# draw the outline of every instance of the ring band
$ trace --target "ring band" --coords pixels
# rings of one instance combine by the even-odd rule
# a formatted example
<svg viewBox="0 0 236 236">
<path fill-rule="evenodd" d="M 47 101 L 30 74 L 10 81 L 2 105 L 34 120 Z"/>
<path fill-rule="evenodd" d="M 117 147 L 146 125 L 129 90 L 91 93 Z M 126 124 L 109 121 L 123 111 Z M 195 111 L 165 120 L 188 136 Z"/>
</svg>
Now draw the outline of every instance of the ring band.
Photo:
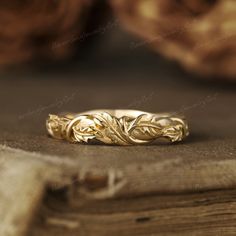
<svg viewBox="0 0 236 236">
<path fill-rule="evenodd" d="M 100 141 L 106 144 L 126 145 L 145 144 L 153 141 L 159 138 L 164 138 L 172 142 L 182 141 L 189 133 L 188 126 L 184 118 L 170 113 L 150 113 L 142 111 L 132 110 L 94 110 L 76 114 L 69 113 L 63 116 L 53 115 L 50 114 L 46 122 L 47 132 L 53 137 L 57 139 L 64 139 L 73 142 L 86 143 L 92 140 Z"/>
</svg>

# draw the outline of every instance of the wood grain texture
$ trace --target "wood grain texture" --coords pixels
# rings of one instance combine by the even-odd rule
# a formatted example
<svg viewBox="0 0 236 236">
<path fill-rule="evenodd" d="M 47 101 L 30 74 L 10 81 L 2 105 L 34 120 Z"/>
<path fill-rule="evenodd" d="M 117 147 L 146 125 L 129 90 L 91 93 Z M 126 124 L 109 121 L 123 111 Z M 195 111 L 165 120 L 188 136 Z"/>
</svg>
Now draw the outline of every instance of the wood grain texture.
<svg viewBox="0 0 236 236">
<path fill-rule="evenodd" d="M 34 226 L 29 234 L 30 236 L 59 235 L 108 235 L 140 235 L 144 236 L 149 235 L 166 235 L 170 236 L 177 235 L 202 235 L 206 236 L 221 235 L 227 236 L 235 234 L 236 228 L 235 220 L 236 216 L 235 212 L 236 208 L 235 201 L 236 194 L 235 190 L 230 190 L 226 191 L 215 191 L 181 195 L 178 194 L 149 196 L 141 197 L 88 202 L 76 208 L 71 206 L 65 201 L 60 198 L 60 194 L 48 195 L 44 202 Z"/>
</svg>

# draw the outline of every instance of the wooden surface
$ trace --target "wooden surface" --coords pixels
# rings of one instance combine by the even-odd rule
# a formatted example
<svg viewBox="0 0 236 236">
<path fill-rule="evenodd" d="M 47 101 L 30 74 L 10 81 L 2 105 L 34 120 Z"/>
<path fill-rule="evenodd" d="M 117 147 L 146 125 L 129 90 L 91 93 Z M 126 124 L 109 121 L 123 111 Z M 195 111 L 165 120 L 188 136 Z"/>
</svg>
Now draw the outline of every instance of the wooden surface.
<svg viewBox="0 0 236 236">
<path fill-rule="evenodd" d="M 144 236 L 151 235 L 165 235 L 172 236 L 176 235 L 193 236 L 213 236 L 217 235 L 224 236 L 235 235 L 236 224 L 235 223 L 236 216 L 235 211 L 236 207 L 235 198 L 235 190 L 230 190 L 226 191 L 213 191 L 204 193 L 200 193 L 180 195 L 167 195 L 163 196 L 157 195 L 124 199 L 116 199 L 112 200 L 88 202 L 79 207 L 73 207 L 57 196 L 60 194 L 49 196 L 44 203 L 37 220 L 31 230 L 29 236 L 42 236 L 47 235 L 56 236 L 69 235 L 84 235 L 88 236 L 99 235 L 105 236 L 112 235 L 116 236 L 121 235 L 127 236 L 134 235 L 140 235 Z"/>
<path fill-rule="evenodd" d="M 120 220 L 119 202 L 126 197 L 132 198 L 136 205 L 130 210 L 135 212 L 139 205 L 153 197 L 150 205 L 140 211 L 140 218 L 155 215 L 155 220 L 137 229 L 135 223 L 130 230 L 139 230 L 140 235 L 144 235 L 148 227 L 154 236 L 163 229 L 174 226 L 164 223 L 164 215 L 174 224 L 179 225 L 181 213 L 185 220 L 192 214 L 190 225 L 180 228 L 179 235 L 188 235 L 195 222 L 194 214 L 201 218 L 210 212 L 210 223 L 216 214 L 219 219 L 210 224 L 213 228 L 207 231 L 199 219 L 194 235 L 215 235 L 214 231 L 220 235 L 233 235 L 236 229 L 234 224 L 235 194 L 233 190 L 236 186 L 236 103 L 235 84 L 222 84 L 215 82 L 198 81 L 194 76 L 187 74 L 171 63 L 163 60 L 142 49 L 133 51 L 129 48 L 117 49 L 115 55 L 103 55 L 103 60 L 94 57 L 92 60 L 73 64 L 52 69 L 34 70 L 23 72 L 2 73 L 0 83 L 0 104 L 1 108 L 0 127 L 0 142 L 3 162 L 14 170 L 13 162 L 19 164 L 19 179 L 12 178 L 11 185 L 17 185 L 20 181 L 26 182 L 25 189 L 30 192 L 38 172 L 43 173 L 36 188 L 36 195 L 31 196 L 29 203 L 38 198 L 38 204 L 27 205 L 22 211 L 26 210 L 31 217 L 35 211 L 34 207 L 39 206 L 36 226 L 31 229 L 30 234 L 40 236 L 49 235 L 47 231 L 58 236 L 62 227 L 66 228 L 65 232 L 81 232 L 87 232 L 93 235 L 93 227 L 103 235 L 108 235 L 96 226 L 100 222 L 87 204 L 100 200 L 97 206 L 107 199 L 115 199 L 117 203 L 115 221 L 105 211 L 100 225 L 113 224 L 121 228 L 124 234 L 131 219 L 139 218 L 139 214 L 128 213 L 123 216 L 127 219 L 123 224 Z M 103 108 L 137 109 L 153 112 L 172 111 L 185 114 L 190 125 L 190 136 L 184 142 L 177 144 L 154 143 L 150 145 L 125 147 L 98 145 L 78 145 L 52 139 L 46 135 L 45 120 L 48 114 L 69 111 L 77 112 Z M 52 215 L 47 210 L 52 208 L 46 206 L 46 214 L 43 206 L 49 201 L 51 192 L 69 204 L 67 210 L 71 208 L 79 212 L 83 209 L 85 213 L 75 217 L 75 221 L 54 216 L 60 209 L 56 206 Z M 175 209 L 178 197 L 190 199 L 190 208 L 185 208 L 174 211 L 162 210 L 169 201 Z M 78 227 L 78 222 L 86 222 L 89 216 L 95 223 L 84 231 Z M 205 207 L 205 202 L 210 201 L 212 192 L 221 200 L 213 200 L 209 207 Z M 8 180 L 4 176 L 0 187 L 1 191 L 8 187 Z M 30 219 L 25 227 L 17 229 L 13 235 L 21 236 L 19 232 L 24 232 L 29 224 Z M 21 193 L 21 188 L 14 188 L 8 193 L 17 195 Z M 40 206 L 40 197 L 46 189 L 44 203 Z M 20 174 L 32 167 L 32 171 L 25 176 Z M 167 232 L 162 235 L 178 235 L 177 232 Z M 9 218 L 7 225 L 11 227 L 13 218 Z M 126 201 L 123 206 L 129 211 L 128 205 Z M 50 230 L 47 224 L 56 226 Z M 0 202 L 6 197 L 2 193 Z M 220 219 L 226 220 L 219 226 Z M 19 151 L 22 159 L 19 163 Z M 8 167 L 4 171 L 8 175 Z M 197 198 L 193 201 L 193 193 Z M 140 203 L 136 197 L 141 197 Z M 75 216 L 69 214 L 69 219 Z M 219 225 L 218 230 L 212 230 Z M 154 228 L 153 224 L 161 228 Z M 227 197 L 229 192 L 229 203 Z M 93 207 L 98 210 L 102 208 Z M 5 217 L 4 212 L 1 217 Z"/>
<path fill-rule="evenodd" d="M 235 164 L 236 118 L 235 106 L 236 96 L 233 86 L 225 88 L 211 84 L 198 83 L 177 78 L 164 77 L 147 71 L 141 75 L 134 74 L 124 75 L 107 75 L 106 81 L 100 76 L 80 74 L 74 76 L 67 74 L 63 75 L 64 79 L 57 76 L 42 75 L 38 78 L 17 78 L 11 79 L 7 78 L 0 81 L 1 93 L 0 104 L 2 108 L 1 121 L 1 130 L 0 143 L 32 152 L 38 152 L 44 154 L 58 156 L 62 162 L 66 158 L 72 159 L 80 172 L 101 172 L 106 174 L 110 171 L 122 171 L 124 179 L 131 178 L 136 182 L 132 184 L 126 183 L 125 191 L 132 192 L 195 191 L 195 189 L 207 189 L 230 188 L 236 185 L 234 162 Z M 190 136 L 185 142 L 173 145 L 156 143 L 146 146 L 123 147 L 99 145 L 77 145 L 52 139 L 47 136 L 45 128 L 45 120 L 48 114 L 64 111 L 80 111 L 102 108 L 125 108 L 146 110 L 151 112 L 160 111 L 183 111 L 189 121 L 190 131 Z"/>
</svg>

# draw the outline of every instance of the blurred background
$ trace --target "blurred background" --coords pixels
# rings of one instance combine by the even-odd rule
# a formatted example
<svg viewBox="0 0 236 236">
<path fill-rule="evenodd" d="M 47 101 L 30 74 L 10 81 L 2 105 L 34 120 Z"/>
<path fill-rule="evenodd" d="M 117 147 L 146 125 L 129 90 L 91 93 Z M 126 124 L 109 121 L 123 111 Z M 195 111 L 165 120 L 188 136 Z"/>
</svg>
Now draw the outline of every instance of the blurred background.
<svg viewBox="0 0 236 236">
<path fill-rule="evenodd" d="M 159 59 L 172 61 L 191 73 L 210 78 L 225 80 L 234 80 L 236 76 L 236 40 L 236 4 L 234 0 L 146 0 L 101 0 L 35 1 L 10 1 L 0 0 L 0 20 L 1 24 L 0 31 L 0 64 L 1 70 L 17 69 L 22 70 L 34 67 L 39 68 L 39 64 L 49 68 L 65 65 L 83 67 L 83 64 L 94 63 L 100 63 L 105 60 L 121 57 L 131 63 L 138 57 L 142 58 L 142 53 L 146 50 L 158 66 Z"/>
<path fill-rule="evenodd" d="M 0 0 L 0 104 L 2 108 L 1 120 L 2 142 L 15 147 L 23 147 L 25 138 L 45 137 L 45 130 L 44 123 L 48 113 L 55 113 L 63 111 L 81 111 L 99 108 L 115 108 L 138 109 L 149 111 L 174 111 L 186 114 L 192 123 L 194 132 L 200 135 L 200 139 L 204 139 L 204 134 L 214 136 L 217 140 L 227 136 L 228 140 L 234 137 L 232 125 L 235 114 L 233 107 L 235 107 L 236 57 L 236 0 L 69 0 L 65 1 L 43 0 L 14 0 L 10 1 Z M 38 150 L 43 146 L 32 142 L 26 149 Z M 227 117 L 233 121 L 228 123 L 224 121 Z M 204 127 L 198 120 L 205 120 Z M 45 140 L 40 138 L 41 144 Z M 212 130 L 217 130 L 213 135 Z M 17 133 L 22 136 L 17 138 Z"/>
</svg>

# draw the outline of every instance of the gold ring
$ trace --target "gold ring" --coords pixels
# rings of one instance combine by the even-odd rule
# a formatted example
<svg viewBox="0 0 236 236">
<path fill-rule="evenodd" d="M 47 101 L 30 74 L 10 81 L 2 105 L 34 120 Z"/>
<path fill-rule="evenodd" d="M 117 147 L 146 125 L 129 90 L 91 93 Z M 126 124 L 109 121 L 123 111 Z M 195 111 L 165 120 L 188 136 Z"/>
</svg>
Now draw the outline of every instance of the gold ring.
<svg viewBox="0 0 236 236">
<path fill-rule="evenodd" d="M 169 113 L 150 113 L 142 111 L 132 110 L 94 110 L 76 114 L 71 113 L 59 116 L 50 114 L 46 122 L 46 125 L 49 135 L 57 139 L 64 139 L 71 142 L 86 143 L 93 140 L 102 142 L 106 144 L 126 145 L 145 144 L 160 138 L 163 138 L 173 142 L 181 141 L 189 135 L 188 126 L 183 116 L 179 116 Z"/>
</svg>

